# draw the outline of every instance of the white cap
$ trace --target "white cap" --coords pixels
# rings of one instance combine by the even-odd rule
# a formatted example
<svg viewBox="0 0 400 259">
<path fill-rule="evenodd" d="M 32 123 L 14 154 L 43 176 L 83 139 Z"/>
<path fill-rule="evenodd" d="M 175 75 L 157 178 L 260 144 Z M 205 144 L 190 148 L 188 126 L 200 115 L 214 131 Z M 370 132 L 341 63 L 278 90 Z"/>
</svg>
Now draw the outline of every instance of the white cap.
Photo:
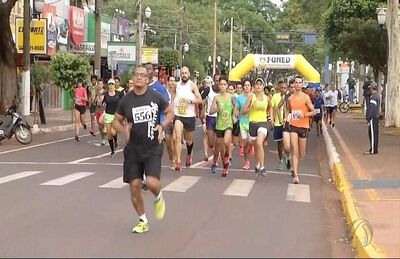
<svg viewBox="0 0 400 259">
<path fill-rule="evenodd" d="M 261 81 L 263 86 L 265 85 L 264 82 L 265 81 L 261 78 L 257 78 L 254 82 L 255 84 L 257 81 Z"/>
<path fill-rule="evenodd" d="M 204 82 L 209 82 L 213 83 L 213 80 L 211 76 L 207 76 L 204 80 L 206 81 Z"/>
<path fill-rule="evenodd" d="M 112 78 L 108 80 L 108 84 L 115 84 L 115 80 Z"/>
</svg>

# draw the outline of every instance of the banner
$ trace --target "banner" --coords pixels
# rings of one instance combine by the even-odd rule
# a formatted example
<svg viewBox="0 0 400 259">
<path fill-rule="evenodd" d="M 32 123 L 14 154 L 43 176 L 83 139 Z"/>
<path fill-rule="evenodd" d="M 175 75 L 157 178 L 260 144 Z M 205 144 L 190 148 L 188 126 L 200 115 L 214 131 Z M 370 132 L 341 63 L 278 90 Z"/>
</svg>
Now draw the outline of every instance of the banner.
<svg viewBox="0 0 400 259">
<path fill-rule="evenodd" d="M 56 20 L 56 16 L 57 10 L 56 6 L 55 6 L 48 4 L 44 4 L 42 14 L 43 18 L 47 18 L 47 27 L 48 31 L 47 38 L 47 49 L 48 55 L 52 56 L 56 54 L 57 50 L 56 48 L 57 40 L 58 32 L 57 34 Z"/>
<path fill-rule="evenodd" d="M 108 60 L 108 66 L 111 67 L 111 54 L 112 52 L 115 56 L 115 60 L 116 64 L 120 64 L 135 65 L 136 59 L 136 48 L 135 43 L 131 42 L 108 42 Z"/>
<path fill-rule="evenodd" d="M 31 22 L 30 27 L 30 54 L 36 54 L 47 55 L 47 19 L 43 18 L 39 20 L 34 18 Z M 23 33 L 24 29 L 23 24 L 24 23 L 23 18 L 16 18 L 16 30 L 17 34 L 16 39 L 17 52 L 23 54 Z"/>
<path fill-rule="evenodd" d="M 149 62 L 153 64 L 158 64 L 158 49 L 156 48 L 142 48 L 142 64 L 148 63 Z"/>
</svg>

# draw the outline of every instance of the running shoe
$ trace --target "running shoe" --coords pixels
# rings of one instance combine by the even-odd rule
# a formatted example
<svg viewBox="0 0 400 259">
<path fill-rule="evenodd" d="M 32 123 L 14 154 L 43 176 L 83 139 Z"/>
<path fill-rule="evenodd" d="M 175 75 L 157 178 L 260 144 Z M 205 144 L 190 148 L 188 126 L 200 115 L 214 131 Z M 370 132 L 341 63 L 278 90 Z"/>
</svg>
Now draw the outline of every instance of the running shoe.
<svg viewBox="0 0 400 259">
<path fill-rule="evenodd" d="M 186 156 L 186 160 L 185 163 L 186 167 L 190 167 L 191 165 L 191 156 L 187 154 Z"/>
<path fill-rule="evenodd" d="M 181 161 L 178 161 L 176 164 L 175 170 L 177 171 L 181 171 L 182 169 L 182 165 Z"/>
<path fill-rule="evenodd" d="M 290 157 L 288 157 L 286 163 L 286 168 L 289 170 L 291 167 L 291 162 Z"/>
<path fill-rule="evenodd" d="M 291 176 L 293 179 L 296 175 L 294 172 L 294 170 L 291 170 Z"/>
<path fill-rule="evenodd" d="M 90 134 L 93 136 L 95 136 L 95 133 L 92 131 L 90 131 Z"/>
<path fill-rule="evenodd" d="M 177 161 L 173 160 L 171 162 L 170 168 L 171 170 L 175 170 L 176 166 L 176 162 Z"/>
<path fill-rule="evenodd" d="M 113 157 L 115 157 L 115 152 L 111 152 L 110 156 Z"/>
<path fill-rule="evenodd" d="M 229 158 L 229 166 L 233 165 L 232 164 L 232 158 Z"/>
<path fill-rule="evenodd" d="M 242 145 L 240 148 L 240 157 L 243 157 L 244 155 L 244 149 Z"/>
<path fill-rule="evenodd" d="M 221 175 L 222 177 L 226 177 L 228 175 L 229 171 L 228 167 L 224 168 L 223 167 L 223 171 Z"/>
<path fill-rule="evenodd" d="M 133 227 L 132 232 L 132 233 L 136 233 L 141 234 L 145 233 L 149 231 L 149 224 L 147 223 L 142 222 L 144 221 L 139 221 L 136 226 Z"/>
<path fill-rule="evenodd" d="M 335 122 L 332 122 L 331 126 L 332 124 L 332 127 L 335 127 Z"/>
<path fill-rule="evenodd" d="M 245 161 L 243 167 L 244 170 L 249 170 L 250 169 L 250 165 L 249 161 Z"/>
<path fill-rule="evenodd" d="M 212 173 L 216 173 L 217 171 L 216 172 L 217 166 L 218 165 L 212 164 L 211 167 L 211 171 Z"/>
<path fill-rule="evenodd" d="M 162 220 L 164 218 L 165 210 L 165 201 L 163 197 L 162 192 L 159 199 L 155 201 L 154 205 L 155 207 L 155 216 L 157 220 Z"/>
<path fill-rule="evenodd" d="M 206 154 L 205 153 L 203 161 L 208 161 L 208 155 Z"/>
<path fill-rule="evenodd" d="M 293 179 L 293 184 L 299 184 L 299 177 L 296 175 Z"/>
<path fill-rule="evenodd" d="M 264 177 L 266 177 L 266 171 L 264 167 L 259 169 L 260 170 L 259 173 Z"/>
<path fill-rule="evenodd" d="M 284 164 L 283 160 L 279 160 L 277 168 L 279 170 L 283 170 Z"/>
<path fill-rule="evenodd" d="M 230 162 L 230 161 L 229 157 L 224 157 L 223 162 L 223 167 L 228 167 Z"/>
<path fill-rule="evenodd" d="M 107 140 L 102 140 L 101 145 L 101 146 L 105 146 L 107 144 Z"/>
<path fill-rule="evenodd" d="M 255 171 L 254 169 L 255 174 L 259 174 L 260 172 L 260 168 L 255 167 Z"/>
<path fill-rule="evenodd" d="M 78 141 L 80 141 L 80 138 L 77 136 L 75 136 L 75 140 Z"/>
</svg>

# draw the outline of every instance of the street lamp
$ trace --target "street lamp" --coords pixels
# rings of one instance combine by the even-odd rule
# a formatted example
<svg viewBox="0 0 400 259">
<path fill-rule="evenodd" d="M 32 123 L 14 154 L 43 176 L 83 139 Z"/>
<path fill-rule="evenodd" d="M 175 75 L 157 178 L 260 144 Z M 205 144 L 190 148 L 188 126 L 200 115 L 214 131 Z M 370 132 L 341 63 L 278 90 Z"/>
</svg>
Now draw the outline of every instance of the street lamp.
<svg viewBox="0 0 400 259">
<path fill-rule="evenodd" d="M 389 55 L 388 52 L 387 54 L 388 49 L 386 45 L 385 40 L 383 36 L 383 28 L 386 22 L 386 9 L 384 8 L 377 8 L 377 19 L 381 29 L 381 39 L 383 43 L 384 48 L 384 52 L 386 56 L 386 62 Z M 384 102 L 384 110 L 385 118 L 386 120 L 387 110 L 387 84 L 384 88 L 384 93 L 383 91 L 384 97 L 382 98 Z M 381 94 L 381 87 L 379 84 L 378 89 L 378 93 Z"/>
<path fill-rule="evenodd" d="M 234 67 L 236 66 L 236 62 L 234 60 L 232 63 L 233 68 Z"/>
<path fill-rule="evenodd" d="M 184 47 L 184 51 L 187 52 L 189 51 L 189 44 L 187 43 L 185 43 Z"/>
<path fill-rule="evenodd" d="M 151 16 L 152 11 L 150 7 L 146 7 L 145 11 L 145 15 L 146 19 L 149 19 Z"/>
<path fill-rule="evenodd" d="M 217 62 L 220 63 L 221 61 L 221 56 L 218 55 L 217 58 Z"/>
<path fill-rule="evenodd" d="M 383 27 L 383 26 L 386 22 L 386 12 L 384 8 L 378 8 L 377 17 L 378 22 L 381 28 L 382 31 Z"/>
</svg>

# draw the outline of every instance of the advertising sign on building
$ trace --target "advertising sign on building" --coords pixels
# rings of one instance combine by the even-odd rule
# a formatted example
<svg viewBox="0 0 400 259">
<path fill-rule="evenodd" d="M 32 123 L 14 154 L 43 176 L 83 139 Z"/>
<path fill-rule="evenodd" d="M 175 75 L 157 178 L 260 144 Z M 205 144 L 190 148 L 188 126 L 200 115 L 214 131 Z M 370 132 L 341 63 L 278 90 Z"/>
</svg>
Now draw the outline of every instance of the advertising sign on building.
<svg viewBox="0 0 400 259">
<path fill-rule="evenodd" d="M 101 48 L 107 50 L 108 44 L 109 39 L 110 41 L 111 29 L 111 25 L 107 23 L 103 22 L 101 22 Z M 103 54 L 103 51 L 102 52 Z"/>
<path fill-rule="evenodd" d="M 111 59 L 111 53 L 115 53 L 112 55 L 115 55 L 115 60 L 114 58 L 116 64 L 121 64 L 134 65 L 136 61 L 136 50 L 135 43 L 131 42 L 108 42 L 108 66 L 112 68 Z"/>
<path fill-rule="evenodd" d="M 38 54 L 47 55 L 47 19 L 41 19 L 32 19 L 30 26 L 30 54 Z M 17 53 L 23 53 L 23 33 L 24 29 L 23 24 L 23 18 L 16 18 L 16 29 L 17 35 L 16 39 Z"/>
<path fill-rule="evenodd" d="M 57 9 L 56 6 L 55 6 L 48 4 L 44 4 L 42 13 L 42 17 L 47 19 L 47 27 L 48 31 L 47 38 L 47 54 L 51 56 L 55 55 L 57 51 L 56 45 L 57 43 L 57 36 L 58 36 L 56 24 L 56 13 Z"/>
<path fill-rule="evenodd" d="M 149 63 L 149 62 L 153 64 L 158 64 L 158 49 L 156 48 L 142 48 L 142 64 Z"/>
<path fill-rule="evenodd" d="M 292 69 L 296 66 L 295 65 L 294 61 L 295 57 L 294 55 L 255 55 L 256 59 L 256 66 L 261 68 L 274 69 Z"/>
<path fill-rule="evenodd" d="M 73 6 L 71 6 L 70 9 L 69 24 L 70 29 L 71 45 L 71 49 L 75 49 L 77 45 L 78 46 L 81 45 L 84 39 L 85 27 L 85 19 L 84 10 Z"/>
</svg>

